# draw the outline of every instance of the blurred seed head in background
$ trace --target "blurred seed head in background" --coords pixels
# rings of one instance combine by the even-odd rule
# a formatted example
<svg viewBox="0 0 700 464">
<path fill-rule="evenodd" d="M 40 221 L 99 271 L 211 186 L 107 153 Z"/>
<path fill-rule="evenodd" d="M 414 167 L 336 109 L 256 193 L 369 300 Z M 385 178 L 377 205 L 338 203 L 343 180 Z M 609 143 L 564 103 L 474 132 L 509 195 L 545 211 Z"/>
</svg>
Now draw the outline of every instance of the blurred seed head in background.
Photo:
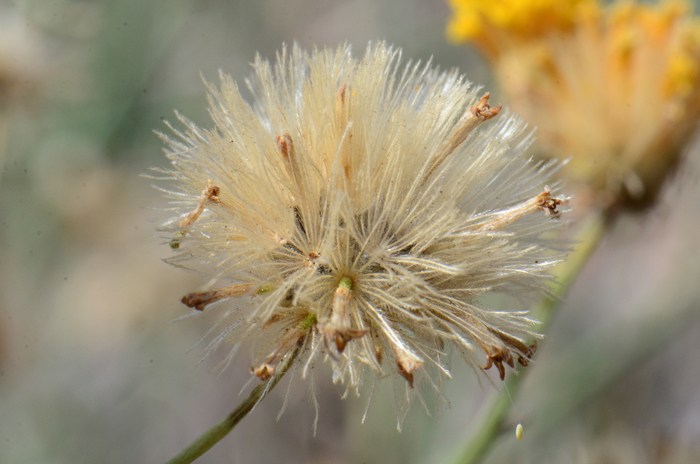
<svg viewBox="0 0 700 464">
<path fill-rule="evenodd" d="M 691 6 L 683 1 L 671 1 L 655 4 L 621 1 L 608 5 L 594 0 L 533 2 L 513 0 L 486 3 L 466 0 L 452 0 L 453 15 L 447 29 L 448 37 L 455 43 L 469 42 L 476 45 L 493 67 L 494 73 L 510 104 L 530 122 L 538 126 L 538 143 L 545 156 L 571 159 L 564 171 L 593 190 L 591 201 L 622 202 L 631 207 L 650 205 L 665 179 L 677 164 L 681 153 L 697 125 L 700 111 L 700 20 L 690 14 Z"/>
</svg>

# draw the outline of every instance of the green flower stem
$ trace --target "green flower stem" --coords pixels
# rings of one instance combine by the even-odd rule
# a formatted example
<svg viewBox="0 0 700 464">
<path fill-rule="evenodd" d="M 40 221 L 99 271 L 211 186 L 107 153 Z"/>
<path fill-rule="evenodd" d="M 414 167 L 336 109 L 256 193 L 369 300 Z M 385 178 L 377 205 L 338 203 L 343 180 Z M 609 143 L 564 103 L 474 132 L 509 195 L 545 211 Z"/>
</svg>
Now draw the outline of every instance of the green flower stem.
<svg viewBox="0 0 700 464">
<path fill-rule="evenodd" d="M 579 239 L 568 259 L 557 266 L 554 273 L 557 279 L 558 286 L 553 292 L 554 296 L 544 300 L 533 312 L 533 317 L 540 321 L 539 329 L 545 333 L 559 303 L 583 268 L 604 235 L 609 217 L 603 213 L 597 213 L 588 218 L 578 235 Z M 512 403 L 511 398 L 515 398 L 524 378 L 524 371 L 520 370 L 519 375 L 511 375 L 504 386 L 510 395 L 503 394 L 492 398 L 473 434 L 454 462 L 458 464 L 475 464 L 481 462 L 490 450 L 498 437 L 504 432 L 504 423 Z"/>
<path fill-rule="evenodd" d="M 286 357 L 277 370 L 277 373 L 268 380 L 255 387 L 247 398 L 233 411 L 223 420 L 208 430 L 177 455 L 165 464 L 190 464 L 205 453 L 221 440 L 276 386 L 288 370 L 296 358 L 299 352 L 298 344 L 293 351 Z"/>
</svg>

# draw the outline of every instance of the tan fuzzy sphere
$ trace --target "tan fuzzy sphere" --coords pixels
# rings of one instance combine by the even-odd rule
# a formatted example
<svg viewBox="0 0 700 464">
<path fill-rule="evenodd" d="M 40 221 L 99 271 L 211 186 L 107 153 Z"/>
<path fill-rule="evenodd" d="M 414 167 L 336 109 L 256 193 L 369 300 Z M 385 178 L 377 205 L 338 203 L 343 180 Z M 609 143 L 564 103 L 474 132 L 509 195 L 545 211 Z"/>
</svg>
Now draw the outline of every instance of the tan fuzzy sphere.
<svg viewBox="0 0 700 464">
<path fill-rule="evenodd" d="M 173 138 L 163 136 L 172 165 L 168 194 L 178 214 L 164 228 L 177 254 L 170 263 L 201 271 L 214 277 L 206 290 L 187 294 L 182 301 L 191 308 L 220 315 L 210 347 L 228 346 L 231 357 L 242 342 L 254 346 L 252 373 L 264 380 L 272 376 L 281 361 L 299 346 L 299 355 L 292 367 L 308 378 L 315 364 L 325 360 L 333 367 L 333 380 L 356 392 L 370 374 L 376 379 L 394 375 L 406 386 L 398 401 L 400 418 L 421 391 L 441 388 L 453 351 L 477 369 L 495 366 L 503 379 L 506 365 L 527 364 L 534 351 L 532 323 L 524 311 L 489 309 L 478 298 L 493 291 L 519 298 L 536 297 L 548 284 L 550 268 L 564 256 L 552 246 L 552 234 L 563 222 L 555 219 L 560 202 L 544 184 L 553 166 L 532 163 L 523 152 L 532 141 L 520 120 L 488 105 L 488 94 L 480 99 L 457 72 L 441 73 L 427 65 L 400 65 L 400 51 L 381 43 L 370 44 L 362 60 L 353 57 L 349 46 L 305 52 L 295 46 L 290 53 L 283 49 L 275 66 L 257 57 L 254 76 L 248 81 L 255 103 L 247 103 L 230 77 L 222 74 L 221 90 L 209 85 L 210 113 L 216 127 L 207 131 L 180 117 L 187 130 Z"/>
</svg>

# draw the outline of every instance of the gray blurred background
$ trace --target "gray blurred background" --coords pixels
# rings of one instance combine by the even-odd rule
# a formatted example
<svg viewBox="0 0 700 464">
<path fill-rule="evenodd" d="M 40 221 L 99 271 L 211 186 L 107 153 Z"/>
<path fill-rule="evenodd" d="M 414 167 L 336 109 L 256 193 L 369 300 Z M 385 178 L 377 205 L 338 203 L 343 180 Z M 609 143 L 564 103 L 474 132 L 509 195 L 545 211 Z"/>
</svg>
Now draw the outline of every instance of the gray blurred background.
<svg viewBox="0 0 700 464">
<path fill-rule="evenodd" d="M 164 200 L 140 174 L 166 163 L 153 129 L 162 130 L 175 108 L 204 127 L 210 127 L 201 75 L 214 82 L 220 68 L 240 82 L 249 75 L 256 51 L 271 60 L 283 42 L 297 41 L 305 47 L 352 43 L 360 56 L 369 40 L 384 39 L 404 49 L 404 58 L 429 59 L 444 69 L 456 67 L 500 98 L 476 52 L 446 43 L 443 30 L 450 12 L 442 0 L 330 1 L 121 0 L 117 1 L 0 1 L 0 463 L 163 463 L 240 402 L 239 392 L 251 376 L 245 349 L 228 369 L 219 375 L 217 355 L 200 362 L 202 349 L 194 346 L 212 323 L 205 318 L 169 323 L 187 311 L 179 298 L 204 283 L 204 278 L 162 263 L 172 252 L 154 231 L 166 217 Z M 501 438 L 488 461 L 495 463 L 665 463 L 700 462 L 700 162 L 700 145 L 696 142 L 658 205 L 648 214 L 622 217 L 596 252 L 559 313 L 531 367 L 521 395 L 514 402 L 508 426 L 523 422 L 526 437 L 518 443 L 510 431 Z M 201 459 L 200 463 L 450 463 L 474 427 L 488 397 L 502 394 L 455 359 L 452 379 L 444 390 L 452 405 L 435 420 L 415 406 L 400 434 L 396 429 L 391 381 L 384 382 L 364 425 L 360 424 L 367 397 L 340 400 L 341 390 L 325 375 L 319 375 L 320 416 L 317 438 L 311 436 L 314 413 L 305 383 L 295 379 L 286 413 L 276 421 L 288 383 L 284 382 L 233 433 Z"/>
</svg>

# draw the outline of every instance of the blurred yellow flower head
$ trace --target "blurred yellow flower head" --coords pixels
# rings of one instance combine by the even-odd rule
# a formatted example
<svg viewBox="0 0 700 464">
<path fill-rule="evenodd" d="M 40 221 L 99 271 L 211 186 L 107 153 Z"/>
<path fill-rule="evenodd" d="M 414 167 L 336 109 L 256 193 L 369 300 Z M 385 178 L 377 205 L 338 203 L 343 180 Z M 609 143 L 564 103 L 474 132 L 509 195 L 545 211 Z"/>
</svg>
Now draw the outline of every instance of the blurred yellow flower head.
<svg viewBox="0 0 700 464">
<path fill-rule="evenodd" d="M 486 53 L 497 55 L 503 47 L 503 42 L 517 42 L 540 38 L 559 32 L 563 32 L 573 29 L 576 22 L 578 12 L 581 7 L 594 5 L 596 0 L 497 0 L 493 1 L 473 0 L 447 0 L 454 11 L 454 15 L 448 25 L 447 34 L 453 42 L 473 41 Z"/>
<path fill-rule="evenodd" d="M 172 167 L 167 173 L 174 186 L 168 193 L 178 214 L 164 227 L 176 255 L 170 262 L 213 275 L 208 289 L 185 295 L 183 303 L 197 310 L 220 315 L 211 348 L 226 344 L 235 348 L 247 340 L 253 344 L 252 374 L 268 380 L 292 349 L 301 348 L 295 366 L 306 376 L 314 375 L 316 363 L 326 360 L 333 368 L 333 379 L 357 392 L 366 371 L 377 377 L 401 376 L 406 387 L 398 396 L 398 404 L 410 404 L 421 392 L 420 384 L 438 390 L 449 373 L 450 350 L 454 349 L 474 368 L 496 367 L 502 380 L 507 366 L 527 365 L 535 349 L 531 321 L 523 311 L 490 309 L 476 299 L 492 291 L 519 298 L 539 293 L 548 281 L 550 269 L 563 255 L 551 249 L 551 231 L 562 227 L 553 217 L 560 202 L 544 184 L 554 165 L 531 163 L 523 153 L 531 141 L 520 120 L 511 115 L 498 115 L 500 107 L 490 108 L 488 94 L 479 99 L 463 77 L 416 64 L 399 67 L 399 51 L 380 43 L 369 47 L 362 60 L 353 57 L 348 46 L 305 53 L 298 48 L 280 53 L 276 67 L 258 58 L 248 84 L 256 99 L 252 105 L 245 102 L 231 78 L 223 74 L 221 90 L 209 85 L 210 112 L 216 128 L 205 130 L 180 116 L 188 130 L 173 139 L 163 135 Z"/>
<path fill-rule="evenodd" d="M 687 142 L 700 117 L 700 24 L 684 1 L 671 1 L 653 5 L 620 1 L 606 7 L 597 1 L 518 1 L 484 2 L 452 0 L 454 15 L 448 27 L 448 35 L 454 42 L 473 41 L 493 65 L 498 80 L 513 106 L 529 121 L 538 125 L 538 140 L 548 155 L 572 159 L 565 171 L 598 191 L 613 198 L 623 198 L 639 205 L 653 200 L 664 179 L 677 162 L 680 151 Z"/>
</svg>

